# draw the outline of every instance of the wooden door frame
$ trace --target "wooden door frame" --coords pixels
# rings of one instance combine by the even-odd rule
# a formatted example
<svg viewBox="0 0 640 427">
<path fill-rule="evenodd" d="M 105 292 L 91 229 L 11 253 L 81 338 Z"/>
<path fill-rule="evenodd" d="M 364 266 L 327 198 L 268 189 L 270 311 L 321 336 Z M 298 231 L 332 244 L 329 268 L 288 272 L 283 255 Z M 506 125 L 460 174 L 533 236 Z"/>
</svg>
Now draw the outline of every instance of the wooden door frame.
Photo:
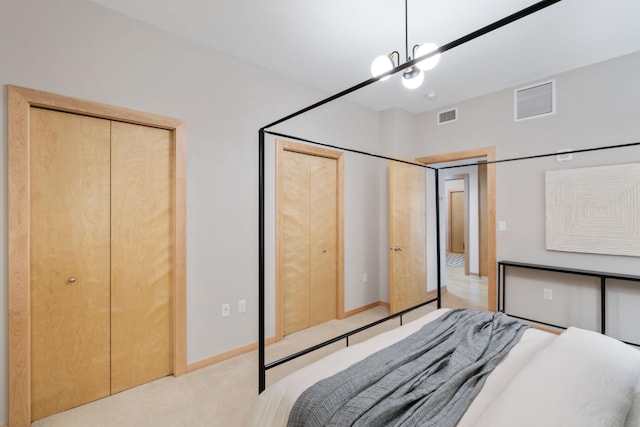
<svg viewBox="0 0 640 427">
<path fill-rule="evenodd" d="M 488 273 L 488 310 L 493 311 L 497 311 L 496 272 L 496 180 L 495 163 L 489 163 L 487 166 L 487 216 L 488 252 L 487 261 L 489 266 Z M 495 147 L 484 147 L 462 151 L 422 157 L 416 159 L 416 161 L 427 165 L 431 164 L 463 160 L 485 157 L 487 162 L 491 162 L 495 161 Z"/>
<path fill-rule="evenodd" d="M 469 274 L 469 267 L 470 263 L 469 256 L 469 233 L 470 227 L 469 222 L 470 212 L 470 202 L 469 197 L 470 193 L 469 178 L 469 173 L 450 176 L 449 175 L 445 181 L 462 179 L 464 183 L 464 252 L 463 250 L 464 258 L 464 273 L 467 277 Z M 450 201 L 448 198 L 449 205 L 448 209 L 450 209 Z M 449 199 L 451 191 L 447 194 Z M 451 221 L 449 217 L 447 221 Z M 450 224 L 447 225 L 450 229 Z"/>
<path fill-rule="evenodd" d="M 339 320 L 345 317 L 344 304 L 344 169 L 343 152 L 331 150 L 287 140 L 276 139 L 276 183 L 275 187 L 276 199 L 276 275 L 275 291 L 276 295 L 275 301 L 276 305 L 276 342 L 284 339 L 284 293 L 280 283 L 283 276 L 283 247 L 282 243 L 283 237 L 282 214 L 279 208 L 282 204 L 282 179 L 281 172 L 282 153 L 286 151 L 328 158 L 337 161 L 336 173 L 337 229 L 337 241 L 336 256 L 337 260 L 336 297 L 336 315 Z"/>
<path fill-rule="evenodd" d="M 486 214 L 488 210 L 486 204 L 487 199 L 486 190 L 487 181 L 486 176 L 486 167 L 483 165 L 479 165 L 477 169 L 478 190 L 478 232 L 479 254 L 479 266 L 478 275 L 481 277 L 487 277 L 490 267 L 488 264 L 485 253 L 483 263 L 483 248 L 486 247 L 487 233 Z M 481 196 L 484 192 L 484 198 Z M 483 219 L 485 220 L 483 224 Z"/>
<path fill-rule="evenodd" d="M 9 314 L 8 319 L 9 343 L 9 426 L 28 426 L 31 422 L 30 264 L 30 108 L 35 107 L 165 129 L 172 131 L 175 145 L 175 212 L 174 259 L 175 265 L 173 314 L 174 318 L 173 367 L 175 377 L 187 372 L 186 359 L 186 123 L 181 120 L 108 105 L 16 86 L 8 85 L 8 263 L 9 281 L 8 288 Z"/>
</svg>

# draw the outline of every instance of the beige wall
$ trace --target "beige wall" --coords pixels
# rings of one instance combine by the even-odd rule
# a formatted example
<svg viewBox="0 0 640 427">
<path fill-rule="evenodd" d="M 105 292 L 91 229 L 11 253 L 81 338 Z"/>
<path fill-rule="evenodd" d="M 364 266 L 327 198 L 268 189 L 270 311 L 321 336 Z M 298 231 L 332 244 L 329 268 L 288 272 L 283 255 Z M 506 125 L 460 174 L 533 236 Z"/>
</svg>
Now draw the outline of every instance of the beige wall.
<svg viewBox="0 0 640 427">
<path fill-rule="evenodd" d="M 82 0 L 2 0 L 0 8 L 0 82 L 2 94 L 0 105 L 0 145 L 6 147 L 6 84 L 12 84 L 183 119 L 187 122 L 188 155 L 187 194 L 187 357 L 190 364 L 257 341 L 257 249 L 258 205 L 257 132 L 259 127 L 329 95 L 302 86 L 273 73 L 164 32 Z M 378 113 L 344 102 L 337 102 L 331 108 L 278 129 L 303 133 L 305 137 L 328 139 L 334 143 L 359 147 L 378 144 Z M 0 150 L 0 265 L 0 426 L 7 422 L 7 174 L 6 148 Z M 357 269 L 378 267 L 378 257 L 376 253 L 368 256 L 354 255 L 362 263 Z M 361 226 L 362 232 L 377 237 L 378 221 L 374 218 Z M 232 316 L 222 319 L 219 313 L 222 303 L 231 303 Z M 247 299 L 247 313 L 237 314 L 237 301 Z M 369 177 L 348 174 L 352 192 L 357 180 Z"/>
</svg>

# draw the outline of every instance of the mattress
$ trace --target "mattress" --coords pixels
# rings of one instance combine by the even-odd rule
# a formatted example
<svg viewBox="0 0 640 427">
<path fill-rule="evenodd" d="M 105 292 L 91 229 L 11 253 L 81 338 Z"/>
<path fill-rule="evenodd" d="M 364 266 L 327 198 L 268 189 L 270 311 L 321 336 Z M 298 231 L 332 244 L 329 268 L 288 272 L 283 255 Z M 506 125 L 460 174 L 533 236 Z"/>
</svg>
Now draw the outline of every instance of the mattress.
<svg viewBox="0 0 640 427">
<path fill-rule="evenodd" d="M 524 333 L 518 343 L 488 377 L 482 389 L 458 423 L 458 427 L 479 426 L 578 426 L 609 426 L 640 427 L 640 351 L 607 337 L 588 331 L 572 328 L 559 336 L 531 328 Z M 316 382 L 333 375 L 379 350 L 399 341 L 420 329 L 423 325 L 440 317 L 448 309 L 440 309 L 402 326 L 340 350 L 293 373 L 270 386 L 259 396 L 247 421 L 247 426 L 286 426 L 290 411 L 299 395 Z"/>
</svg>

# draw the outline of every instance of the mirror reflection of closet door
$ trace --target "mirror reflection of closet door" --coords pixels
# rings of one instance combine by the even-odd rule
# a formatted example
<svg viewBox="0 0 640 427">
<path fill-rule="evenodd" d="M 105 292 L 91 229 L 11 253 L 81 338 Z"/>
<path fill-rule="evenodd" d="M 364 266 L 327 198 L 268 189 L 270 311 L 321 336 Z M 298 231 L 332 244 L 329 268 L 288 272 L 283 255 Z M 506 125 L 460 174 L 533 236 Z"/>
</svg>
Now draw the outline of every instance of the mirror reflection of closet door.
<svg viewBox="0 0 640 427">
<path fill-rule="evenodd" d="M 416 305 L 427 300 L 426 267 L 426 176 L 424 168 L 404 163 L 391 161 L 389 166 L 390 224 L 390 313 L 393 314 Z"/>
<path fill-rule="evenodd" d="M 336 318 L 337 304 L 337 163 L 335 159 L 292 151 L 282 150 L 279 160 L 280 191 L 278 211 L 281 237 L 279 264 L 282 299 L 283 336 Z"/>
</svg>

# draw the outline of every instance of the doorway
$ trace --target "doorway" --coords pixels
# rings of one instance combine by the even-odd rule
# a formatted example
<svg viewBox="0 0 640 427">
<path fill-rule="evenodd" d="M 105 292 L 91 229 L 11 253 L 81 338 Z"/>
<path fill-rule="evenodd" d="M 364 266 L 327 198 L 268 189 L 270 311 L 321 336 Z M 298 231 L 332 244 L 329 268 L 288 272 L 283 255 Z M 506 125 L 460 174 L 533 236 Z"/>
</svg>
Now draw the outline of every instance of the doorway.
<svg viewBox="0 0 640 427">
<path fill-rule="evenodd" d="M 416 160 L 424 164 L 430 165 L 454 162 L 465 164 L 470 164 L 472 159 L 485 161 L 485 183 L 477 192 L 482 194 L 483 202 L 479 203 L 478 216 L 479 241 L 478 246 L 485 254 L 479 257 L 479 262 L 485 263 L 487 281 L 487 309 L 495 312 L 497 308 L 496 296 L 496 264 L 495 205 L 495 165 L 486 163 L 495 160 L 495 147 L 490 147 L 476 149 L 418 158 Z M 446 169 L 439 170 L 439 175 L 446 177 Z M 484 268 L 480 268 L 476 274 L 480 274 L 485 271 Z M 439 194 L 441 202 L 443 202 L 443 195 Z M 446 232 L 441 234 L 446 236 Z"/>
<path fill-rule="evenodd" d="M 478 205 L 470 202 L 470 173 L 455 175 L 444 175 L 444 185 L 441 189 L 440 200 L 446 203 L 441 204 L 445 234 L 441 234 L 441 238 L 445 241 L 440 246 L 445 249 L 444 253 L 446 257 L 445 262 L 445 267 L 459 267 L 463 269 L 464 275 L 469 275 L 470 259 L 471 252 L 476 256 L 476 251 L 471 251 L 470 242 L 475 242 L 475 234 L 473 235 L 474 239 L 470 239 L 471 229 L 475 233 L 476 227 L 469 223 L 470 210 Z"/>
<path fill-rule="evenodd" d="M 463 265 L 464 263 L 464 256 L 466 248 L 464 237 L 464 234 L 466 230 L 465 223 L 465 215 L 464 202 L 465 194 L 464 189 L 460 191 L 450 191 L 448 194 L 449 216 L 448 239 L 449 246 L 447 252 L 463 256 Z"/>
</svg>

